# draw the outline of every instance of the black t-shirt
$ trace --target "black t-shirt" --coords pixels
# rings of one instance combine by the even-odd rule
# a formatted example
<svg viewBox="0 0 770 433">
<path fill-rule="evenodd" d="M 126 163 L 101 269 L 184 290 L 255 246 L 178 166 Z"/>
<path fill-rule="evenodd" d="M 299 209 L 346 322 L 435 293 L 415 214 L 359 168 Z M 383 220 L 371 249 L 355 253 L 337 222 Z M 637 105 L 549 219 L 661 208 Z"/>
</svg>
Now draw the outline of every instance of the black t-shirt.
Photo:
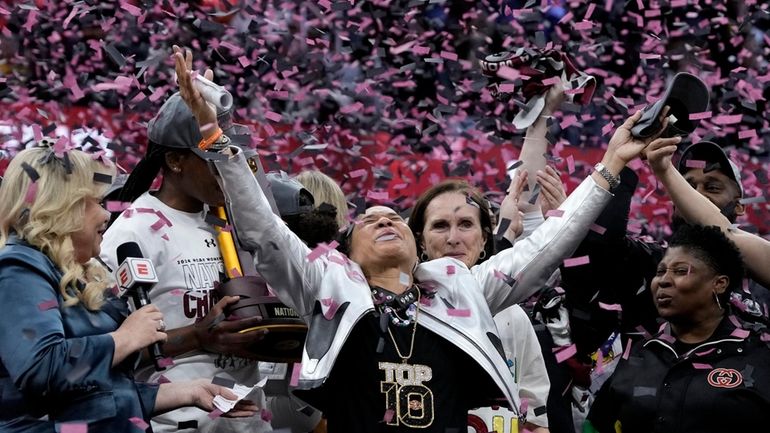
<svg viewBox="0 0 770 433">
<path fill-rule="evenodd" d="M 351 432 L 368 433 L 413 431 L 445 433 L 449 431 L 465 432 L 467 428 L 467 413 L 469 409 L 489 404 L 491 399 L 503 397 L 491 378 L 468 355 L 445 339 L 421 326 L 417 325 L 413 353 L 407 364 L 403 364 L 394 347 L 393 341 L 386 331 L 382 332 L 379 314 L 372 312 L 363 317 L 353 329 L 338 357 L 327 381 L 317 392 L 312 392 L 307 401 L 323 412 L 328 421 L 328 432 Z M 409 352 L 413 325 L 402 327 L 388 324 L 401 352 L 405 357 Z"/>
</svg>

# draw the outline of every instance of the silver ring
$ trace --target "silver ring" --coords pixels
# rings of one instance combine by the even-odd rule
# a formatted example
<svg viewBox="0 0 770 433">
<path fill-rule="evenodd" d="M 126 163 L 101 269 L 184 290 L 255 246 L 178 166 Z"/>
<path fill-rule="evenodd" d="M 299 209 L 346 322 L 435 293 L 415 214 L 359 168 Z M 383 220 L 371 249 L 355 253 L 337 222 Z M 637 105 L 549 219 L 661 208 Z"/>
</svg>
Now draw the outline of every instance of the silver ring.
<svg viewBox="0 0 770 433">
<path fill-rule="evenodd" d="M 164 332 L 166 329 L 166 325 L 162 318 L 160 319 L 158 324 L 157 331 L 162 332 Z"/>
</svg>

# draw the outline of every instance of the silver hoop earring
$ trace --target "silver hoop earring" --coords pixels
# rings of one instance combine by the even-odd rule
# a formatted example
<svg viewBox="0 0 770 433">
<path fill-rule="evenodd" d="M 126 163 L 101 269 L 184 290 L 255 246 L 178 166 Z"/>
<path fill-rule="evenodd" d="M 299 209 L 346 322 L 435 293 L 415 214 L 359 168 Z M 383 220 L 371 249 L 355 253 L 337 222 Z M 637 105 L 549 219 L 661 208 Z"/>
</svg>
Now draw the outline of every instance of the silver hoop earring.
<svg viewBox="0 0 770 433">
<path fill-rule="evenodd" d="M 714 291 L 712 292 L 717 305 L 720 310 L 724 309 L 723 308 L 720 301 L 718 296 L 716 292 Z"/>
<path fill-rule="evenodd" d="M 478 259 L 481 260 L 485 259 L 487 254 L 486 251 L 487 250 L 482 250 L 480 255 Z"/>
</svg>

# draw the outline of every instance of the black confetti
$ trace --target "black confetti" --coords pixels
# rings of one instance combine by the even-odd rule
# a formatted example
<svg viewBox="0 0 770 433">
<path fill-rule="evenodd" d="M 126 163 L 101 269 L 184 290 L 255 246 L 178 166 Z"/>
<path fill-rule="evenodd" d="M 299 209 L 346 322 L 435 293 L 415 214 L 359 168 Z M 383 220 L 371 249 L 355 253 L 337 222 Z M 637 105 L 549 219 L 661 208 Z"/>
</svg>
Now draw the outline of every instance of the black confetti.
<svg viewBox="0 0 770 433">
<path fill-rule="evenodd" d="M 184 421 L 178 422 L 178 430 L 189 429 L 197 429 L 198 427 L 198 421 L 196 420 L 186 420 L 188 421 Z"/>
<path fill-rule="evenodd" d="M 30 178 L 33 183 L 37 182 L 38 179 L 39 181 L 40 176 L 38 172 L 31 166 L 28 163 L 24 162 L 20 165 L 25 172 Z"/>
<path fill-rule="evenodd" d="M 109 175 L 102 173 L 95 172 L 93 176 L 93 180 L 94 182 L 112 185 L 113 181 L 113 177 Z"/>
<path fill-rule="evenodd" d="M 233 389 L 236 384 L 237 383 L 233 380 L 227 378 L 216 376 L 212 379 L 212 384 L 213 384 L 225 387 L 231 389 Z"/>
</svg>

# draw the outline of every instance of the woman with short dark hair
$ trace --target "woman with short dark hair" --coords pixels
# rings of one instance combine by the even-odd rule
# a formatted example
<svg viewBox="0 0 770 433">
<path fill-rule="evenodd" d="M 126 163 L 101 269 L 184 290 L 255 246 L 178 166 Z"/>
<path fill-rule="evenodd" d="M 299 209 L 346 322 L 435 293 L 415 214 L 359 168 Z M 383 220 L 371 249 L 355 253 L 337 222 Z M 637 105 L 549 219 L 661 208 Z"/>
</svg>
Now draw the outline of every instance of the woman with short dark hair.
<svg viewBox="0 0 770 433">
<path fill-rule="evenodd" d="M 675 233 L 651 283 L 652 295 L 659 314 L 666 321 L 657 335 L 635 344 L 600 391 L 589 414 L 584 432 L 691 432 L 704 433 L 753 431 L 770 423 L 770 354 L 766 330 L 755 324 L 745 327 L 730 313 L 729 292 L 740 289 L 744 271 L 741 256 L 736 246 L 715 226 L 686 226 Z"/>
</svg>

